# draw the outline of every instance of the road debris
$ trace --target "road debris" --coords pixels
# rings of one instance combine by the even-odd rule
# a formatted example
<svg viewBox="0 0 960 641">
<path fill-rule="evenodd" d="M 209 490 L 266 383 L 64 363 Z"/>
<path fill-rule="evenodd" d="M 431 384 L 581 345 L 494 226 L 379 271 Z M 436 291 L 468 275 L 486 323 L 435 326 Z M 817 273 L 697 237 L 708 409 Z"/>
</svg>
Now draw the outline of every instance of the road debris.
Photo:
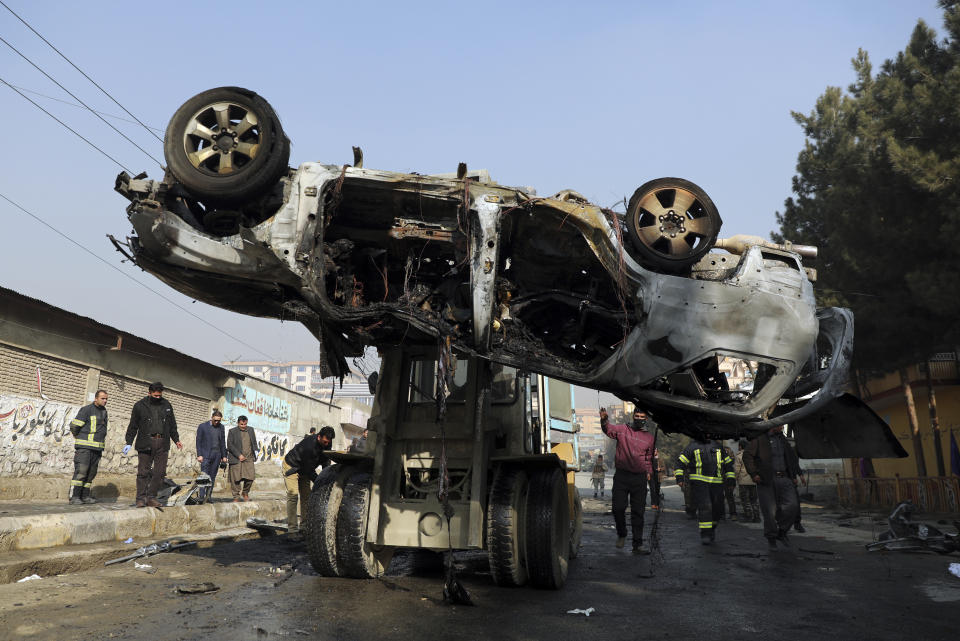
<svg viewBox="0 0 960 641">
<path fill-rule="evenodd" d="M 178 585 L 176 589 L 179 594 L 199 594 L 217 592 L 221 587 L 211 582 L 204 582 L 190 585 Z"/>
<path fill-rule="evenodd" d="M 182 548 L 195 545 L 195 541 L 176 543 L 166 541 L 161 543 L 142 547 L 130 554 L 119 558 L 107 561 L 104 565 L 107 566 L 160 553 L 172 551 Z"/>
<path fill-rule="evenodd" d="M 569 610 L 568 609 L 567 614 L 582 614 L 588 617 L 595 611 L 595 607 L 589 607 L 585 609 L 578 609 L 580 608 Z"/>
<path fill-rule="evenodd" d="M 36 574 L 31 575 L 18 580 L 17 582 L 20 583 L 32 580 L 42 579 L 42 577 Z"/>
<path fill-rule="evenodd" d="M 134 566 L 136 570 L 142 571 L 148 574 L 152 574 L 156 573 L 157 569 L 152 566 L 148 564 L 140 564 L 135 561 Z"/>
<path fill-rule="evenodd" d="M 130 537 L 122 542 L 125 544 L 128 544 L 133 543 L 134 539 L 133 537 Z"/>
<path fill-rule="evenodd" d="M 948 567 L 948 571 L 956 577 L 960 578 L 960 563 L 951 563 Z"/>
<path fill-rule="evenodd" d="M 912 551 L 917 550 L 941 553 L 948 553 L 960 550 L 960 533 L 956 534 L 945 533 L 934 525 L 911 520 L 913 515 L 918 508 L 909 500 L 900 503 L 894 510 L 888 518 L 889 530 L 878 537 L 878 541 L 865 545 L 868 551 L 886 550 L 891 551 Z M 960 524 L 954 521 L 954 526 L 960 531 Z"/>
</svg>

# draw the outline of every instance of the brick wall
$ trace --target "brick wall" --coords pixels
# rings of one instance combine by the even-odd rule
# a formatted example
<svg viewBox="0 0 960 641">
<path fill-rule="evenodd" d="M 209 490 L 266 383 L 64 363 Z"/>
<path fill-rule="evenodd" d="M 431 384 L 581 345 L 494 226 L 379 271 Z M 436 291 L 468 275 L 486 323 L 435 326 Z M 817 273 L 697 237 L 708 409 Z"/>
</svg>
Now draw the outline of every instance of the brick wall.
<svg viewBox="0 0 960 641">
<path fill-rule="evenodd" d="M 37 367 L 40 367 L 44 394 L 51 400 L 71 404 L 84 404 L 86 383 L 87 367 L 42 355 L 6 345 L 0 343 L 0 391 L 30 397 L 40 397 L 37 382 Z"/>
</svg>

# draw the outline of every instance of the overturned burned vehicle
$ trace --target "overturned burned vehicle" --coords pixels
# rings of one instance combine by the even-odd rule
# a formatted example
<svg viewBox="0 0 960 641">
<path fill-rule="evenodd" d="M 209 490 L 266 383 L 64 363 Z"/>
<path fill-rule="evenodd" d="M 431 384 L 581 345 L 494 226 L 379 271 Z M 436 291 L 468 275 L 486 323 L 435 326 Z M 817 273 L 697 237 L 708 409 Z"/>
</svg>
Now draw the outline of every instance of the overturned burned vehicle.
<svg viewBox="0 0 960 641">
<path fill-rule="evenodd" d="M 485 171 L 469 171 L 462 163 L 455 173 L 440 175 L 407 174 L 364 168 L 362 153 L 355 147 L 353 165 L 306 164 L 288 169 L 289 143 L 272 108 L 252 91 L 227 87 L 200 93 L 177 110 L 166 132 L 165 151 L 168 167 L 162 181 L 120 174 L 115 189 L 131 202 L 126 211 L 136 235 L 116 246 L 144 269 L 188 296 L 240 313 L 301 321 L 319 338 L 329 376 L 345 373 L 348 357 L 362 353 L 362 347 L 450 343 L 454 351 L 609 392 L 648 408 L 664 430 L 722 437 L 757 434 L 784 422 L 809 428 L 811 450 L 834 447 L 828 433 L 858 422 L 875 429 L 876 457 L 888 450 L 883 423 L 857 400 L 843 395 L 853 338 L 853 315 L 841 308 L 816 310 L 811 283 L 800 254 L 814 255 L 815 249 L 776 245 L 753 237 L 718 238 L 721 222 L 716 206 L 697 185 L 675 177 L 652 180 L 637 189 L 623 213 L 600 208 L 572 190 L 541 198 L 531 189 L 497 185 Z M 746 372 L 744 385 L 731 386 L 725 374 L 734 363 Z"/>
</svg>

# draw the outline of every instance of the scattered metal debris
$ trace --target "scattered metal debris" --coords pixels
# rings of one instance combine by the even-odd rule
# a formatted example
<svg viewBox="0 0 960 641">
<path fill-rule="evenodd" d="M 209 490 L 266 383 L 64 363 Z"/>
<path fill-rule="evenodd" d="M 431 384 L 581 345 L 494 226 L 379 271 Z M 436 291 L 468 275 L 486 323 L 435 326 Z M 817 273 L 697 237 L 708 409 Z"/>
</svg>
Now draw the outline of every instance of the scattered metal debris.
<svg viewBox="0 0 960 641">
<path fill-rule="evenodd" d="M 197 594 L 210 593 L 218 591 L 220 587 L 213 583 L 209 582 L 200 583 L 191 585 L 179 585 L 176 589 L 179 594 Z"/>
<path fill-rule="evenodd" d="M 258 517 L 252 517 L 247 519 L 246 523 L 247 527 L 254 529 L 263 536 L 269 536 L 280 533 L 285 533 L 289 530 L 285 519 L 276 519 L 271 521 Z"/>
<path fill-rule="evenodd" d="M 20 583 L 32 580 L 42 579 L 42 577 L 36 574 L 31 575 L 18 580 L 17 582 Z"/>
<path fill-rule="evenodd" d="M 567 614 L 583 614 L 588 617 L 595 611 L 595 607 L 589 607 L 585 609 L 578 609 L 580 608 L 569 610 L 568 609 Z"/>
<path fill-rule="evenodd" d="M 141 547 L 131 554 L 105 562 L 105 566 L 121 563 L 130 560 L 154 555 L 160 553 L 173 551 L 185 547 L 196 545 L 195 541 L 176 543 L 166 541 L 162 543 Z"/>
<path fill-rule="evenodd" d="M 909 551 L 914 550 L 931 551 L 939 553 L 949 553 L 960 550 L 960 533 L 956 534 L 945 533 L 934 525 L 926 523 L 913 521 L 912 517 L 918 508 L 910 501 L 904 501 L 897 506 L 888 518 L 889 530 L 878 537 L 878 541 L 865 545 L 868 551 L 886 550 L 893 551 Z M 955 521 L 954 525 L 960 532 L 960 523 Z"/>
<path fill-rule="evenodd" d="M 140 564 L 135 561 L 134 566 L 136 570 L 142 571 L 148 574 L 152 574 L 156 573 L 157 569 L 152 566 L 148 564 Z"/>
</svg>

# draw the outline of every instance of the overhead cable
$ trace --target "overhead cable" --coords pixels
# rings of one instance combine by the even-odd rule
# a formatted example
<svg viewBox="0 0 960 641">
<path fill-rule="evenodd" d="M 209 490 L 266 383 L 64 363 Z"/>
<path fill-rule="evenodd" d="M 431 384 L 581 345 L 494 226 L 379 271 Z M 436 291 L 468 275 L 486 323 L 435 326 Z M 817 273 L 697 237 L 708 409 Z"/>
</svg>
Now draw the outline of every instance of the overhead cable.
<svg viewBox="0 0 960 641">
<path fill-rule="evenodd" d="M 163 169 L 163 164 L 151 154 L 105 119 L 96 111 L 40 67 L 20 51 L 1 36 L 0 37 L 0 42 L 2 42 L 51 81 L 77 101 L 84 107 L 117 133 L 156 163 Z"/>
<path fill-rule="evenodd" d="M 55 97 L 17 85 L 10 85 L 23 92 L 31 94 L 67 105 L 83 109 L 84 105 L 78 104 L 70 101 Z M 94 111 L 98 114 L 116 120 L 132 124 L 138 124 L 133 120 L 105 112 L 101 111 Z M 165 130 L 150 126 L 150 129 L 161 133 Z"/>
<path fill-rule="evenodd" d="M 127 167 L 75 130 L 55 116 L 1 77 L 0 78 L 0 83 L 5 84 L 36 107 L 45 113 L 71 132 L 123 169 L 132 174 L 137 173 Z"/>
<path fill-rule="evenodd" d="M 127 273 L 95 253 L 35 214 L 29 211 L 0 192 L 0 197 L 19 210 L 32 218 L 96 259 L 159 297 L 187 314 L 220 333 L 254 351 L 272 360 L 278 360 L 270 355 L 229 333 L 186 308 L 168 297 Z"/>
<path fill-rule="evenodd" d="M 42 40 L 76 70 L 116 104 L 132 118 L 162 143 L 163 139 L 158 136 L 146 125 L 137 118 L 111 95 L 68 58 L 58 49 L 15 12 L 2 0 L 0 0 L 0 4 L 5 8 L 38 37 Z"/>
</svg>

